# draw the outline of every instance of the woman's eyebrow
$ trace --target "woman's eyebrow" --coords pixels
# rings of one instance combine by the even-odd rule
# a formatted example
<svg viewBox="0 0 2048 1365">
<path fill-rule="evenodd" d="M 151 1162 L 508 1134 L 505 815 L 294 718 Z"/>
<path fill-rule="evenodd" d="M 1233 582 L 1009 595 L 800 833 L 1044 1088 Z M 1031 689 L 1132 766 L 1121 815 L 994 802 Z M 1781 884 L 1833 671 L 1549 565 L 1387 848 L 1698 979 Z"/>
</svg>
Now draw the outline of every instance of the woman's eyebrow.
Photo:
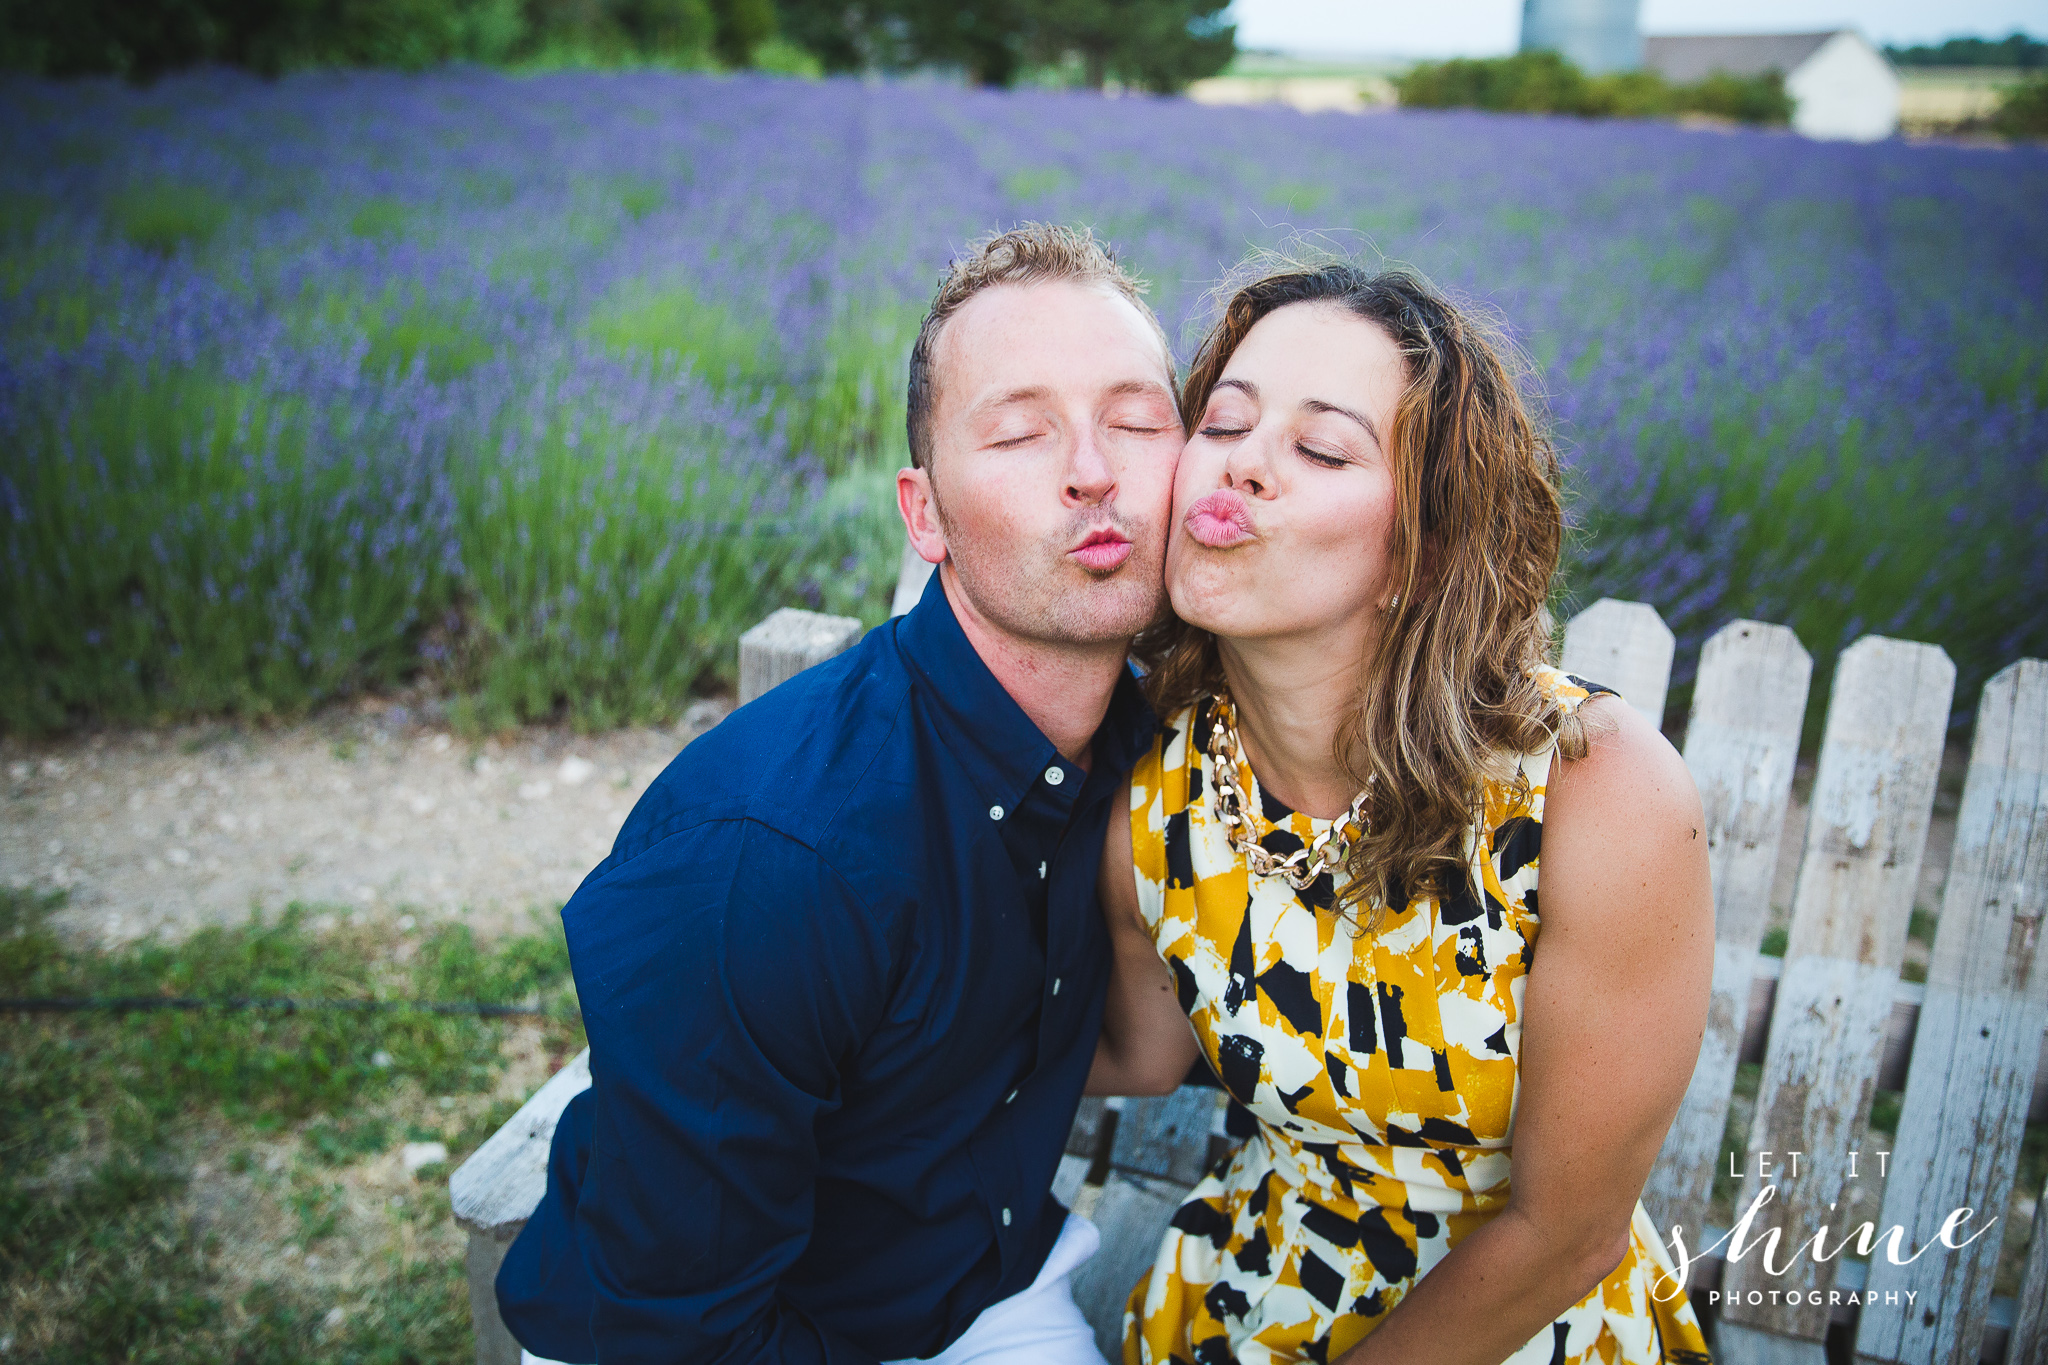
<svg viewBox="0 0 2048 1365">
<path fill-rule="evenodd" d="M 1368 416 L 1347 408 L 1321 400 L 1311 398 L 1303 400 L 1302 406 L 1311 412 L 1319 414 L 1333 414 L 1349 418 L 1360 425 L 1378 446 L 1384 449 L 1384 444 L 1376 425 Z"/>
<path fill-rule="evenodd" d="M 1235 378 L 1227 378 L 1219 380 L 1213 387 L 1217 389 L 1226 388 L 1233 388 L 1238 390 L 1254 401 L 1259 400 L 1259 390 L 1257 385 L 1249 381 Z"/>
</svg>

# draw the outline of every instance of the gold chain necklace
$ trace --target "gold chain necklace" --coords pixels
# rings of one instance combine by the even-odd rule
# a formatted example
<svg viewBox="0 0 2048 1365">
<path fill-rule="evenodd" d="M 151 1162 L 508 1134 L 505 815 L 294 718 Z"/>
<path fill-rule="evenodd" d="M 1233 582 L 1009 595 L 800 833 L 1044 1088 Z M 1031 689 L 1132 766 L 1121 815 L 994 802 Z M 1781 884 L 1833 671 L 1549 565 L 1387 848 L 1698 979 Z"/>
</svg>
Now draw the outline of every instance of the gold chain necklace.
<svg viewBox="0 0 2048 1365">
<path fill-rule="evenodd" d="M 1297 891 L 1307 889 L 1319 876 L 1340 866 L 1354 841 L 1353 828 L 1361 835 L 1370 829 L 1371 783 L 1354 798 L 1346 815 L 1334 821 L 1308 845 L 1283 859 L 1261 846 L 1252 835 L 1246 795 L 1239 783 L 1242 748 L 1234 722 L 1234 707 L 1227 694 L 1219 692 L 1212 698 L 1211 731 L 1207 748 L 1212 761 L 1212 785 L 1215 795 L 1214 809 L 1231 846 L 1257 875 L 1280 875 Z"/>
</svg>

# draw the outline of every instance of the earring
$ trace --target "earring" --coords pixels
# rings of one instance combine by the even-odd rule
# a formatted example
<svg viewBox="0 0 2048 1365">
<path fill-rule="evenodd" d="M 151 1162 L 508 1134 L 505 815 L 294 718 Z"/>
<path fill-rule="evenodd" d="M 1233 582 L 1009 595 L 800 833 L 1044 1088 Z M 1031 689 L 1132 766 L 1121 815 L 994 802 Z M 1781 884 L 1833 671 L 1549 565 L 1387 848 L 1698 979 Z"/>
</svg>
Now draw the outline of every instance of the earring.
<svg viewBox="0 0 2048 1365">
<path fill-rule="evenodd" d="M 1400 602 L 1400 594 L 1395 594 L 1390 600 L 1386 606 L 1382 608 L 1383 614 L 1391 615 L 1398 607 Z"/>
</svg>

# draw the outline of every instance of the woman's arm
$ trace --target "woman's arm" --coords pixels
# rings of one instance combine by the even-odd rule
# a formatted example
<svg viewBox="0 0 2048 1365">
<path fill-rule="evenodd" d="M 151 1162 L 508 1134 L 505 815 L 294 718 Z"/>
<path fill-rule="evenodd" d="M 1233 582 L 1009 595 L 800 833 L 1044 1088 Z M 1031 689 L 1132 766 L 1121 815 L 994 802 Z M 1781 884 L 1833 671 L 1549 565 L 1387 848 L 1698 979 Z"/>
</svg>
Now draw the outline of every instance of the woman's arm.
<svg viewBox="0 0 2048 1365">
<path fill-rule="evenodd" d="M 1099 874 L 1099 895 L 1111 942 L 1113 961 L 1101 1034 L 1084 1095 L 1161 1095 L 1173 1092 L 1194 1061 L 1198 1045 L 1187 1017 L 1180 1007 L 1171 973 L 1161 959 L 1139 913 L 1129 818 L 1120 810 L 1110 818 Z"/>
<path fill-rule="evenodd" d="M 1627 1251 L 1632 1213 L 1695 1067 L 1711 989 L 1714 930 L 1703 815 L 1697 791 L 1680 757 L 1648 721 L 1615 698 L 1587 703 L 1591 748 L 1585 759 L 1554 766 L 1546 793 L 1540 859 L 1541 929 L 1524 996 L 1519 1089 L 1512 1136 L 1512 1186 L 1508 1206 L 1432 1268 L 1370 1336 L 1341 1358 L 1340 1365 L 1497 1365 L 1612 1273 Z"/>
</svg>

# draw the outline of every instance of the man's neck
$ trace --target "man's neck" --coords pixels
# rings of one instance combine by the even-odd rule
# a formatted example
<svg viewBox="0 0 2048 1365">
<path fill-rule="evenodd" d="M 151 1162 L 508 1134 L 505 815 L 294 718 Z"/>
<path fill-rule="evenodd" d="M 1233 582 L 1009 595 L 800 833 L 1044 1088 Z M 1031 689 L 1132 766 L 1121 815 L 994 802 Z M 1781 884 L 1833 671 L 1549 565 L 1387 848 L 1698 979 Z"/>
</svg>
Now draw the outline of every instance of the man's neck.
<svg viewBox="0 0 2048 1365">
<path fill-rule="evenodd" d="M 1357 709 L 1362 665 L 1378 634 L 1371 625 L 1362 623 L 1342 629 L 1273 639 L 1219 641 L 1221 659 L 1237 713 L 1240 740 L 1261 786 L 1288 808 L 1319 818 L 1333 818 L 1347 810 L 1356 792 L 1334 750 L 1339 727 Z"/>
<path fill-rule="evenodd" d="M 1118 641 L 1092 645 L 1065 645 L 1022 639 L 987 620 L 967 597 L 949 561 L 937 569 L 951 608 L 971 646 L 1003 688 L 1062 755 L 1086 771 L 1091 763 L 1090 744 L 1106 713 L 1119 675 L 1126 665 L 1127 642 Z"/>
</svg>

